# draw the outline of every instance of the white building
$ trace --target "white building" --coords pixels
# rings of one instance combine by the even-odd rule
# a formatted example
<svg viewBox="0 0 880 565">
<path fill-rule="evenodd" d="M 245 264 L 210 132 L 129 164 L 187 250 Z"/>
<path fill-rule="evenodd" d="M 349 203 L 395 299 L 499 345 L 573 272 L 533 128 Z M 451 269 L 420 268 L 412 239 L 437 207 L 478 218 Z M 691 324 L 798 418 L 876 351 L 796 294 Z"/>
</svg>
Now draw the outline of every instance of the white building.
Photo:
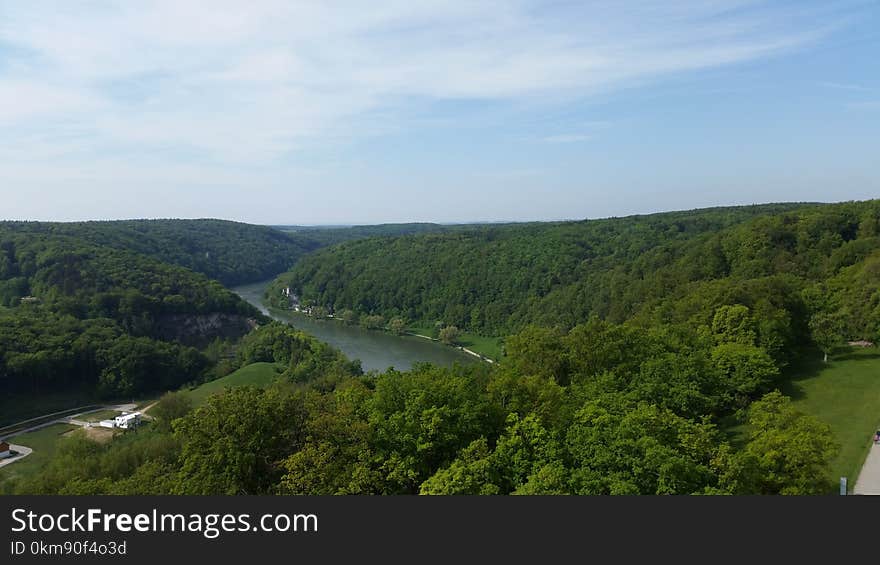
<svg viewBox="0 0 880 565">
<path fill-rule="evenodd" d="M 133 412 L 135 413 L 125 414 L 116 417 L 115 420 L 116 427 L 123 429 L 128 429 L 133 428 L 139 425 L 141 420 L 141 412 Z"/>
<path fill-rule="evenodd" d="M 100 427 L 111 428 L 130 429 L 136 427 L 140 424 L 142 414 L 139 412 L 132 412 L 134 413 L 123 414 L 112 419 L 103 420 L 99 422 Z"/>
</svg>

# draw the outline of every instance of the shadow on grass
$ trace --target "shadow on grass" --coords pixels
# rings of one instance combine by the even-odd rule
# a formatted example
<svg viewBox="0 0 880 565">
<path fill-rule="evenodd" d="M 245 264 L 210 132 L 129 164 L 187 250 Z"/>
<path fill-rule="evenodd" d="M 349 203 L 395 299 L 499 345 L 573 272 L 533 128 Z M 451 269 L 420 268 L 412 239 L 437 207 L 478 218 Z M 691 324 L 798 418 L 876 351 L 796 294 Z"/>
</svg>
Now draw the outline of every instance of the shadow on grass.
<svg viewBox="0 0 880 565">
<path fill-rule="evenodd" d="M 780 388 L 781 392 L 795 400 L 802 399 L 805 395 L 802 386 L 798 385 L 799 381 L 808 380 L 816 377 L 834 361 L 832 357 L 827 364 L 823 360 L 822 352 L 811 350 L 805 350 L 800 353 L 797 361 L 793 363 L 783 371 L 783 382 Z"/>
<path fill-rule="evenodd" d="M 865 360 L 873 360 L 880 359 L 880 352 L 866 352 L 852 351 L 839 355 L 835 355 L 831 361 Z"/>
<path fill-rule="evenodd" d="M 880 358 L 880 351 L 867 351 L 860 349 L 840 348 L 832 353 L 827 364 L 823 359 L 823 354 L 817 350 L 804 350 L 798 354 L 798 360 L 783 370 L 783 381 L 780 387 L 781 392 L 796 401 L 804 397 L 803 388 L 799 385 L 800 381 L 812 379 L 819 375 L 823 370 L 833 366 L 836 362 L 849 361 L 874 361 Z"/>
</svg>

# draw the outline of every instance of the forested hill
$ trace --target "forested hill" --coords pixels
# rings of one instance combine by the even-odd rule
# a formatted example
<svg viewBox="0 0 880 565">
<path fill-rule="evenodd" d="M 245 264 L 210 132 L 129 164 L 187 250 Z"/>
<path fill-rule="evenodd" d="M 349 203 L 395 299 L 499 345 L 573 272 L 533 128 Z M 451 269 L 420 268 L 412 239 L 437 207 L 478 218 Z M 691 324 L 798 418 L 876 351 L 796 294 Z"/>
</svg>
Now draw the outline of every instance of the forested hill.
<svg viewBox="0 0 880 565">
<path fill-rule="evenodd" d="M 798 302 L 790 308 L 843 312 L 845 332 L 855 337 L 874 337 L 880 316 L 872 310 L 875 266 L 880 263 L 879 201 L 828 205 L 786 204 L 712 209 L 590 221 L 487 227 L 464 231 L 356 241 L 320 250 L 301 260 L 292 271 L 280 277 L 272 291 L 275 296 L 281 286 L 291 285 L 305 302 L 359 312 L 405 317 L 412 322 L 441 323 L 488 335 L 506 335 L 531 324 L 569 328 L 595 315 L 617 323 L 639 315 L 684 316 L 689 301 L 728 303 L 733 295 L 744 295 L 749 303 L 771 299 L 753 289 L 757 286 L 780 288 L 772 300 Z"/>
<path fill-rule="evenodd" d="M 302 235 L 284 233 L 272 228 L 220 220 L 207 219 L 203 220 L 137 220 L 67 223 L 7 222 L 0 224 L 4 229 L 17 233 L 70 236 L 93 244 L 132 251 L 198 272 L 229 286 L 265 280 L 289 268 L 304 254 L 317 248 L 322 244 L 314 238 Z"/>
<path fill-rule="evenodd" d="M 304 259 L 304 271 L 315 268 L 314 296 L 332 291 L 368 302 L 373 295 L 409 302 L 414 313 L 450 315 L 467 300 L 462 325 L 500 329 L 535 322 L 505 340 L 506 355 L 499 363 L 437 368 L 423 363 L 411 371 L 362 374 L 357 363 L 280 322 L 261 325 L 238 342 L 235 367 L 273 366 L 280 371 L 273 386 L 229 388 L 193 409 L 185 392 L 165 396 L 152 412 L 157 424 L 100 446 L 84 436 L 62 445 L 46 469 L 15 484 L 0 484 L 0 492 L 82 494 L 824 494 L 832 488 L 828 467 L 838 448 L 830 426 L 798 412 L 780 391 L 802 351 L 821 359 L 812 342 L 828 351 L 846 335 L 875 332 L 880 325 L 880 201 L 832 206 L 784 206 L 715 210 L 600 221 L 500 227 L 349 243 Z M 206 373 L 210 359 L 203 353 L 164 338 L 155 322 L 169 314 L 225 308 L 225 290 L 217 283 L 178 267 L 162 266 L 149 257 L 56 236 L 2 236 L 0 269 L 7 284 L 23 284 L 35 297 L 0 311 L 0 389 L 42 392 L 76 378 L 111 396 L 172 389 Z M 728 437 L 729 426 L 738 425 L 743 437 Z"/>
<path fill-rule="evenodd" d="M 279 230 L 316 243 L 321 246 L 328 246 L 355 240 L 378 237 L 392 237 L 408 235 L 431 233 L 442 233 L 468 230 L 478 226 L 474 224 L 446 224 L 424 223 L 401 223 L 399 224 L 359 225 L 351 226 L 274 226 Z"/>
<path fill-rule="evenodd" d="M 149 256 L 63 234 L 64 230 L 40 229 L 41 225 L 0 224 L 0 389 L 7 393 L 0 402 L 1 421 L 12 393 L 40 395 L 63 390 L 77 389 L 110 396 L 165 389 L 201 378 L 209 360 L 189 345 L 199 345 L 219 337 L 236 337 L 248 332 L 258 312 L 216 281 L 182 267 L 163 263 Z"/>
</svg>

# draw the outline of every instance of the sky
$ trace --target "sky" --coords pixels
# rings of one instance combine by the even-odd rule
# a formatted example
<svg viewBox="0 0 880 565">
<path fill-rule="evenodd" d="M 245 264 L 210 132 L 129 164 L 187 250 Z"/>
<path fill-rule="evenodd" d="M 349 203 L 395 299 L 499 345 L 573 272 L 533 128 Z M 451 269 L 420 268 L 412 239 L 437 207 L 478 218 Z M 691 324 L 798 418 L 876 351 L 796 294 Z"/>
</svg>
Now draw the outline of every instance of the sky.
<svg viewBox="0 0 880 565">
<path fill-rule="evenodd" d="M 538 1 L 524 0 L 229 1 L 145 0 L 136 2 L 0 0 L 0 218 L 67 221 L 88 219 L 210 217 L 265 224 L 356 224 L 418 221 L 449 222 L 581 219 L 713 206 L 789 201 L 845 201 L 880 197 L 880 3 L 876 0 L 819 1 L 699 0 Z"/>
</svg>

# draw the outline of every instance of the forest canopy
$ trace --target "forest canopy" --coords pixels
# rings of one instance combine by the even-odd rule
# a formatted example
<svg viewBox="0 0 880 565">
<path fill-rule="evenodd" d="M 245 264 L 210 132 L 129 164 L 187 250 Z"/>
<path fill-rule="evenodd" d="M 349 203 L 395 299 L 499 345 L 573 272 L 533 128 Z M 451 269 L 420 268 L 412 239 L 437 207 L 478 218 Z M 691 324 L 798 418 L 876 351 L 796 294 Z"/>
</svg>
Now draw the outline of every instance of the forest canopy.
<svg viewBox="0 0 880 565">
<path fill-rule="evenodd" d="M 880 200 L 829 205 L 801 204 L 723 208 L 577 222 L 482 227 L 448 233 L 434 233 L 354 241 L 319 250 L 301 259 L 291 271 L 279 277 L 269 291 L 269 299 L 276 307 L 285 305 L 281 289 L 290 286 L 302 302 L 340 311 L 404 318 L 424 326 L 440 323 L 485 336 L 506 336 L 531 324 L 567 330 L 594 317 L 620 323 L 631 319 L 681 321 L 693 316 L 715 315 L 712 306 L 741 304 L 759 312 L 758 322 L 767 334 L 772 326 L 788 326 L 789 335 L 775 337 L 791 341 L 804 335 L 814 315 L 812 337 L 871 339 L 880 338 L 880 283 L 876 268 L 880 263 Z"/>
<path fill-rule="evenodd" d="M 267 227 L 220 220 L 207 219 L 203 220 L 135 220 L 63 223 L 29 222 L 7 222 L 0 224 L 1 228 L 20 234 L 32 234 L 36 236 L 68 236 L 94 245 L 133 252 L 151 257 L 164 263 L 180 266 L 203 274 L 228 286 L 232 286 L 266 280 L 287 269 L 303 255 L 319 247 L 320 243 L 310 238 L 289 234 Z"/>
<path fill-rule="evenodd" d="M 535 351 L 517 351 L 502 366 L 476 365 L 441 368 L 423 364 L 408 372 L 363 373 L 338 352 L 289 327 L 274 322 L 256 330 L 243 341 L 237 363 L 275 362 L 285 369 L 268 388 L 241 386 L 224 390 L 196 409 L 172 394 L 160 400 L 157 424 L 101 446 L 82 437 L 63 443 L 56 458 L 40 473 L 2 487 L 12 492 L 54 494 L 584 494 L 825 494 L 832 486 L 826 467 L 837 448 L 827 426 L 794 410 L 787 398 L 773 390 L 781 377 L 769 357 L 732 334 L 711 334 L 700 328 L 671 328 L 654 331 L 596 321 L 564 333 L 542 334 L 539 353 L 559 355 L 562 363 L 551 372 L 532 362 Z M 741 444 L 732 444 L 721 427 L 724 419 L 738 414 L 750 432 Z M 585 360 L 583 352 L 599 342 L 607 345 Z M 732 371 L 728 354 L 745 363 Z M 528 333 L 515 341 L 531 343 Z"/>
<path fill-rule="evenodd" d="M 257 311 L 221 284 L 193 271 L 165 263 L 146 255 L 68 235 L 37 229 L 28 224 L 0 224 L 0 386 L 5 392 L 38 395 L 69 389 L 85 390 L 99 396 L 118 396 L 171 388 L 202 377 L 210 362 L 192 345 L 202 345 L 218 337 L 238 337 L 250 330 L 249 319 L 260 317 Z"/>
<path fill-rule="evenodd" d="M 2 374 L 6 385 L 36 392 L 70 385 L 62 379 L 79 379 L 108 395 L 167 390 L 205 377 L 218 360 L 163 332 L 163 318 L 182 315 L 252 317 L 254 329 L 238 339 L 226 370 L 266 362 L 281 371 L 270 387 L 231 387 L 196 407 L 172 395 L 162 400 L 157 423 L 102 446 L 81 438 L 65 443 L 45 471 L 1 487 L 8 492 L 82 494 L 824 494 L 833 488 L 827 467 L 839 448 L 828 426 L 794 409 L 781 391 L 803 356 L 820 356 L 849 339 L 876 339 L 880 325 L 880 201 L 831 205 L 778 205 L 685 212 L 596 221 L 480 227 L 346 242 L 308 255 L 270 287 L 270 299 L 278 305 L 287 284 L 307 303 L 363 319 L 408 319 L 505 337 L 505 354 L 499 363 L 442 368 L 424 364 L 410 370 L 363 373 L 357 361 L 293 328 L 261 318 L 248 306 L 207 277 L 145 256 L 63 235 L 3 234 L 0 263 L 4 309 Z"/>
</svg>

